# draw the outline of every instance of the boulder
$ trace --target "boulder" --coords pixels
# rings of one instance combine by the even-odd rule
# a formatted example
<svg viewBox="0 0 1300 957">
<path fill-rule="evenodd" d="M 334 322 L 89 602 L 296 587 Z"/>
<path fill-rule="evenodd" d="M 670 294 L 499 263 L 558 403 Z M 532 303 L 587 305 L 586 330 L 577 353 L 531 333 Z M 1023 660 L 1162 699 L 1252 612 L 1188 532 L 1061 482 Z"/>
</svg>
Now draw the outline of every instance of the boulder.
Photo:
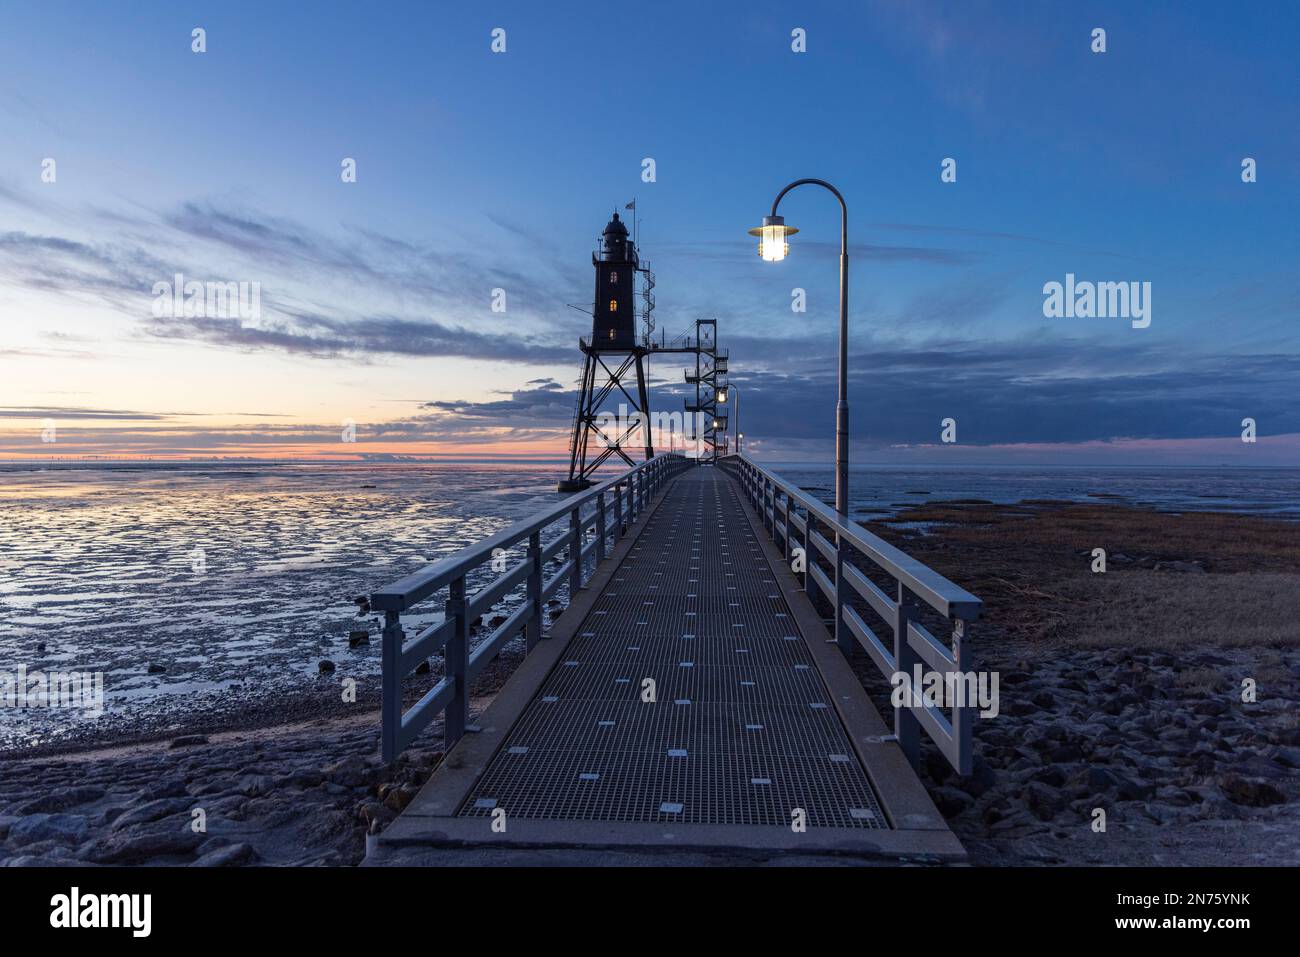
<svg viewBox="0 0 1300 957">
<path fill-rule="evenodd" d="M 39 842 L 51 841 L 63 844 L 80 844 L 85 838 L 88 831 L 88 822 L 84 816 L 59 813 L 39 813 L 24 817 L 10 826 L 8 840 L 11 844 L 22 846 Z"/>
<path fill-rule="evenodd" d="M 189 856 L 207 837 L 193 831 L 188 821 L 182 824 L 166 821 L 155 821 L 123 829 L 117 829 L 85 846 L 78 854 L 83 860 L 98 864 L 138 864 L 158 857 L 169 858 Z"/>
<path fill-rule="evenodd" d="M 104 797 L 106 792 L 101 788 L 81 786 L 56 789 L 28 802 L 17 809 L 17 813 L 22 815 L 59 812 L 71 807 L 96 801 Z"/>
<path fill-rule="evenodd" d="M 1228 799 L 1239 806 L 1260 807 L 1283 803 L 1287 801 L 1286 795 L 1268 781 L 1246 778 L 1233 774 L 1221 776 L 1218 782 L 1219 788 Z"/>
<path fill-rule="evenodd" d="M 195 867 L 214 867 L 243 866 L 253 861 L 257 853 L 249 843 L 236 843 L 209 851 L 196 859 L 188 866 Z"/>
</svg>

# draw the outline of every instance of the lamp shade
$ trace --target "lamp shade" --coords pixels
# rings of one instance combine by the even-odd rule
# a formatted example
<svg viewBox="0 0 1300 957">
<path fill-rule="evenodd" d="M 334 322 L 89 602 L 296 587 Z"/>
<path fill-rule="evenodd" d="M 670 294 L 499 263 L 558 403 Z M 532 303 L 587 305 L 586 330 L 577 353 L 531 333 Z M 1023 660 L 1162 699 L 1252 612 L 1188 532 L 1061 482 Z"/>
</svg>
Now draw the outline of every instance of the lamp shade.
<svg viewBox="0 0 1300 957">
<path fill-rule="evenodd" d="M 758 252 L 761 258 L 769 262 L 777 262 L 783 260 L 788 253 L 789 246 L 787 241 L 788 237 L 798 232 L 797 228 L 785 224 L 783 216 L 764 216 L 761 226 L 748 229 L 749 235 L 759 237 Z"/>
</svg>

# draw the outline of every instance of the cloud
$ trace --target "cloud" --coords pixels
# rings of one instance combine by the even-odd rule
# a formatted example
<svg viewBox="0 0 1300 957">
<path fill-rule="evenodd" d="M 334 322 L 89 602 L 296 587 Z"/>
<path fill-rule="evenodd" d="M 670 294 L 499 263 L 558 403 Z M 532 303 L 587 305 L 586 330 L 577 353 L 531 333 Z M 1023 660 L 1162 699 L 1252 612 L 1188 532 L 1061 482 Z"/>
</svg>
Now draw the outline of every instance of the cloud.
<svg viewBox="0 0 1300 957">
<path fill-rule="evenodd" d="M 168 415 L 126 410 L 103 409 L 72 407 L 53 407 L 21 406 L 19 407 L 0 407 L 0 419 L 15 418 L 78 420 L 95 420 L 99 419 L 118 420 L 163 420 Z"/>
<path fill-rule="evenodd" d="M 567 293 L 541 268 L 532 273 L 501 264 L 528 260 L 449 253 L 363 228 L 344 227 L 334 236 L 287 219 L 214 202 L 188 202 L 162 213 L 95 209 L 82 214 L 80 226 L 99 237 L 93 242 L 53 232 L 15 231 L 0 233 L 0 283 L 100 304 L 137 320 L 136 334 L 145 341 L 190 341 L 238 351 L 267 350 L 324 358 L 366 359 L 385 356 L 454 356 L 528 365 L 573 361 L 572 342 L 582 324 L 563 308 Z M 260 282 L 262 317 L 242 322 L 220 318 L 155 318 L 151 311 L 155 282 L 171 282 L 176 273 L 201 281 Z M 495 313 L 490 309 L 494 289 L 505 289 L 508 313 Z M 16 202 L 13 190 L 3 190 L 0 199 Z"/>
<path fill-rule="evenodd" d="M 273 349 L 296 354 L 327 358 L 346 356 L 449 356 L 526 364 L 552 364 L 572 361 L 574 349 L 521 338 L 509 333 L 482 333 L 446 326 L 430 320 L 420 321 L 388 316 L 346 319 L 292 312 L 280 321 L 253 326 L 236 319 L 182 317 L 174 318 L 151 318 L 143 328 L 148 335 L 159 338 L 192 341 L 241 350 Z"/>
</svg>

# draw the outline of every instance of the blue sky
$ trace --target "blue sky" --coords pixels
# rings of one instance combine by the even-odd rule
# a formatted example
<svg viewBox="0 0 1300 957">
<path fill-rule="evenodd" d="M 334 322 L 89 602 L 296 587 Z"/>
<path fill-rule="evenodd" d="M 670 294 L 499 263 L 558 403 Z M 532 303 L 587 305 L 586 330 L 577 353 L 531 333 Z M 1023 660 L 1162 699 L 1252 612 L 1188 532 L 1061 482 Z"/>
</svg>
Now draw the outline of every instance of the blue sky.
<svg viewBox="0 0 1300 957">
<path fill-rule="evenodd" d="M 828 194 L 799 189 L 781 207 L 800 232 L 785 263 L 762 264 L 746 234 L 790 179 L 822 176 L 843 191 L 850 209 L 853 438 L 865 461 L 1123 461 L 1300 464 L 1300 238 L 1300 73 L 1293 64 L 1300 17 L 1294 4 L 760 3 L 736 4 L 313 4 L 7 4 L 0 53 L 0 322 L 0 455 L 50 453 L 31 438 L 42 421 L 60 422 L 59 454 L 319 454 L 337 451 L 338 422 L 358 422 L 358 452 L 533 453 L 563 444 L 580 357 L 573 343 L 590 323 L 566 304 L 590 301 L 592 244 L 611 210 L 637 198 L 643 251 L 657 272 L 658 326 L 675 335 L 700 316 L 716 316 L 744 397 L 752 450 L 775 458 L 827 458 L 833 421 L 838 209 Z M 263 312 L 257 321 L 161 320 L 150 314 L 152 284 L 178 271 L 200 279 L 260 281 Z M 1141 330 L 1122 320 L 1044 318 L 1042 286 L 1069 273 L 1086 280 L 1151 282 L 1152 325 Z M 958 419 L 958 447 L 937 447 L 940 418 Z M 1240 443 L 1240 421 L 1257 419 L 1260 442 Z M 507 315 L 490 312 L 491 289 L 508 291 Z M 341 158 L 357 159 L 357 183 L 340 182 Z M 807 289 L 808 312 L 791 313 L 791 288 Z M 1241 183 L 1241 160 L 1256 158 L 1259 182 Z M 191 53 L 190 30 L 207 30 L 207 53 Z M 957 160 L 957 182 L 940 182 L 942 158 Z M 1090 52 L 1092 28 L 1106 29 L 1107 52 Z M 807 53 L 791 52 L 793 28 L 807 30 Z M 657 182 L 641 182 L 642 158 L 655 158 Z M 489 50 L 494 27 L 506 29 L 506 53 Z M 40 181 L 45 157 L 57 160 L 57 182 Z M 654 370 L 675 385 L 680 374 L 660 361 Z"/>
</svg>

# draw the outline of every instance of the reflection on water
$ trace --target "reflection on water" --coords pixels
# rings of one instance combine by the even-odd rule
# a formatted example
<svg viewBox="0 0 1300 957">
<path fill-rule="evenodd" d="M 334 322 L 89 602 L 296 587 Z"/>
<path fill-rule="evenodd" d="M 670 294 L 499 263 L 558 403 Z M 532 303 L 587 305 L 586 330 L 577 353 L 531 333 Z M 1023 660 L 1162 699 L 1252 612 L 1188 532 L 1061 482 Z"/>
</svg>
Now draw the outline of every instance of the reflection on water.
<svg viewBox="0 0 1300 957">
<path fill-rule="evenodd" d="M 339 662 L 339 672 L 361 680 L 378 674 L 379 642 L 349 650 L 346 635 L 354 629 L 378 630 L 375 616 L 358 617 L 354 599 L 556 501 L 554 467 L 280 466 L 257 469 L 241 467 L 0 470 L 0 670 L 103 671 L 108 712 L 166 707 L 175 710 L 209 707 L 232 686 L 255 682 L 261 693 L 272 694 L 316 679 L 317 661 L 326 657 Z M 0 745 L 15 738 L 64 733 L 90 718 L 76 713 L 0 709 Z M 437 619 L 435 608 L 410 623 Z M 167 670 L 150 675 L 150 664 Z"/>
</svg>

